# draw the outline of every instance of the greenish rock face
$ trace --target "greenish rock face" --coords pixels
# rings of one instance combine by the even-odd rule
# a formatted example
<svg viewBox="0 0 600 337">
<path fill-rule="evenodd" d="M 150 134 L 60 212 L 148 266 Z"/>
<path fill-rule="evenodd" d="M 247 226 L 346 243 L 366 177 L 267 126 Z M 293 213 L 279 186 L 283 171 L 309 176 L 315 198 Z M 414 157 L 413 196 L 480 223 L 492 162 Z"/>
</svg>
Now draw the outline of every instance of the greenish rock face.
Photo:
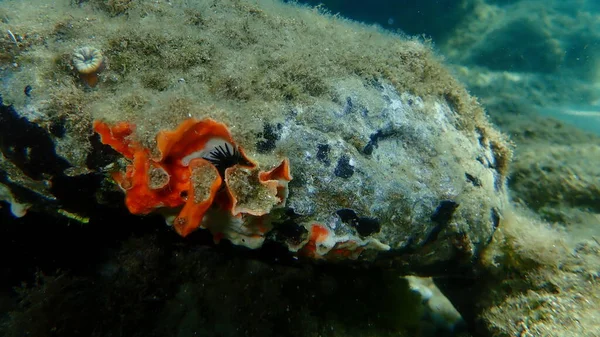
<svg viewBox="0 0 600 337">
<path fill-rule="evenodd" d="M 11 29 L 21 40 L 1 54 L 0 64 L 5 80 L 0 92 L 6 104 L 12 104 L 22 120 L 34 124 L 53 154 L 67 162 L 32 176 L 32 157 L 22 164 L 9 151 L 19 144 L 8 144 L 0 161 L 0 173 L 5 174 L 11 202 L 42 205 L 36 208 L 55 213 L 57 197 L 49 187 L 54 177 L 106 173 L 128 164 L 121 158 L 104 156 L 90 138 L 92 121 L 99 120 L 111 124 L 122 121 L 136 126 L 133 138 L 148 149 L 156 148 L 155 135 L 162 130 L 171 130 L 188 118 L 211 118 L 227 125 L 236 143 L 265 171 L 288 157 L 293 178 L 289 183 L 286 203 L 270 212 L 269 231 L 251 245 L 273 240 L 296 254 L 329 261 L 365 261 L 387 264 L 410 273 L 432 274 L 460 272 L 471 269 L 483 248 L 489 243 L 502 215 L 507 200 L 505 183 L 511 152 L 503 136 L 490 126 L 480 106 L 448 72 L 427 44 L 309 8 L 267 1 L 206 1 L 166 3 L 149 1 L 124 2 L 119 6 L 110 6 L 102 1 L 71 2 L 66 0 L 56 2 L 54 11 L 12 0 L 1 3 L 20 12 L 20 24 L 8 27 L 11 17 L 0 23 L 0 29 Z M 89 45 L 105 57 L 93 88 L 81 77 L 72 61 L 73 50 Z M 70 217 L 94 220 L 89 207 L 83 212 L 68 210 Z M 244 228 L 232 229 L 242 237 L 234 243 L 244 245 Z M 43 16 L 44 22 L 32 27 L 25 24 Z M 2 139 L 5 145 L 19 137 Z M 23 188 L 36 193 L 15 193 Z"/>
</svg>

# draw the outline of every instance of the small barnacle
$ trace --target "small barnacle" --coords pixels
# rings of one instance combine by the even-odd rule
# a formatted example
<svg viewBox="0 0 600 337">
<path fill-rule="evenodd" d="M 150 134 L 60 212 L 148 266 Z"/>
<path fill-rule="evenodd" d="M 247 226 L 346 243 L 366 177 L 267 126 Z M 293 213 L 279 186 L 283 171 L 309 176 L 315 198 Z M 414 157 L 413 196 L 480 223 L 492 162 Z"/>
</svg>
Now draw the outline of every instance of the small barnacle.
<svg viewBox="0 0 600 337">
<path fill-rule="evenodd" d="M 81 78 L 88 86 L 93 87 L 98 83 L 98 73 L 103 70 L 105 61 L 102 52 L 98 49 L 86 46 L 78 48 L 74 51 L 72 61 L 74 66 L 77 70 Z"/>
</svg>

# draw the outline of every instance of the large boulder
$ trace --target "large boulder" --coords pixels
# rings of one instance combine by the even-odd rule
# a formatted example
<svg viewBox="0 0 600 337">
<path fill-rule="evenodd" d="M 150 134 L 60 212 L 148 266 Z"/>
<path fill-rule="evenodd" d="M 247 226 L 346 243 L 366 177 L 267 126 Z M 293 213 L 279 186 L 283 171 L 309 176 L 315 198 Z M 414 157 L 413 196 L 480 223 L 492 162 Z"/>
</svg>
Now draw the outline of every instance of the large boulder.
<svg viewBox="0 0 600 337">
<path fill-rule="evenodd" d="M 141 1 L 113 8 L 99 1 L 80 2 L 75 6 L 66 1 L 53 5 L 69 11 L 45 17 L 50 23 L 41 27 L 25 25 L 26 19 L 9 26 L 17 44 L 9 62 L 1 61 L 6 80 L 1 92 L 4 97 L 1 172 L 5 200 L 85 222 L 94 222 L 94 207 L 82 206 L 86 202 L 112 202 L 122 208 L 124 202 L 100 197 L 109 190 L 118 190 L 116 185 L 97 183 L 98 193 L 74 203 L 60 203 L 65 193 L 56 186 L 69 186 L 68 180 L 89 176 L 114 179 L 126 195 L 125 204 L 134 214 L 160 213 L 185 236 L 198 227 L 210 229 L 216 241 L 227 238 L 235 244 L 255 248 L 274 242 L 299 255 L 332 260 L 376 260 L 407 272 L 431 275 L 472 271 L 482 249 L 491 241 L 507 203 L 506 178 L 511 152 L 503 136 L 490 126 L 480 106 L 449 73 L 425 43 L 395 35 L 308 8 L 283 4 L 228 1 L 179 5 Z M 196 126 L 195 133 L 209 134 L 206 139 L 192 141 L 183 124 L 210 119 L 225 127 L 216 132 Z M 34 130 L 37 141 L 19 135 L 19 130 Z M 182 232 L 183 219 L 194 223 Z M 28 15 L 42 15 L 32 9 Z"/>
</svg>

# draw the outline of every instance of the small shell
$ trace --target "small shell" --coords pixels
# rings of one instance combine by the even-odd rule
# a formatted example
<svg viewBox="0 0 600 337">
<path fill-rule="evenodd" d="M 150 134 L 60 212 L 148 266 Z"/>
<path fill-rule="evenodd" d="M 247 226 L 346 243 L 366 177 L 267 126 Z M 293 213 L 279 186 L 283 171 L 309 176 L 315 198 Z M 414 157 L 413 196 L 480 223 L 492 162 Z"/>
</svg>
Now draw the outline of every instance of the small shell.
<svg viewBox="0 0 600 337">
<path fill-rule="evenodd" d="M 73 56 L 73 64 L 77 70 L 81 74 L 90 74 L 98 72 L 102 70 L 104 59 L 102 52 L 98 49 L 91 47 L 82 47 L 75 50 Z"/>
</svg>

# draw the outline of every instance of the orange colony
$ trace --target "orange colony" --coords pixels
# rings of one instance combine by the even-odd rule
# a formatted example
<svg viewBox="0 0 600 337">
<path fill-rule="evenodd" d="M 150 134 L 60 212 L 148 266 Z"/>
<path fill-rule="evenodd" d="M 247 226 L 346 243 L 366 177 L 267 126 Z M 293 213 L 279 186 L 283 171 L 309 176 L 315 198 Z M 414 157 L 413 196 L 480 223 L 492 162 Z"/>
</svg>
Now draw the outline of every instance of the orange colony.
<svg viewBox="0 0 600 337">
<path fill-rule="evenodd" d="M 265 234 L 272 229 L 269 213 L 274 209 L 284 206 L 288 195 L 287 186 L 292 178 L 288 160 L 284 159 L 275 167 L 265 172 L 258 168 L 258 164 L 248 158 L 241 147 L 235 143 L 228 129 L 223 123 L 208 118 L 203 120 L 186 119 L 175 130 L 159 132 L 156 139 L 158 158 L 154 158 L 151 151 L 133 139 L 134 126 L 124 121 L 111 125 L 101 121 L 94 121 L 94 130 L 100 135 L 102 143 L 110 146 L 130 161 L 125 171 L 113 173 L 113 178 L 125 193 L 125 204 L 132 214 L 146 214 L 158 210 L 165 214 L 177 214 L 166 219 L 183 238 L 198 228 L 208 228 L 216 241 L 226 237 L 234 243 L 256 248 L 262 244 Z"/>
</svg>

